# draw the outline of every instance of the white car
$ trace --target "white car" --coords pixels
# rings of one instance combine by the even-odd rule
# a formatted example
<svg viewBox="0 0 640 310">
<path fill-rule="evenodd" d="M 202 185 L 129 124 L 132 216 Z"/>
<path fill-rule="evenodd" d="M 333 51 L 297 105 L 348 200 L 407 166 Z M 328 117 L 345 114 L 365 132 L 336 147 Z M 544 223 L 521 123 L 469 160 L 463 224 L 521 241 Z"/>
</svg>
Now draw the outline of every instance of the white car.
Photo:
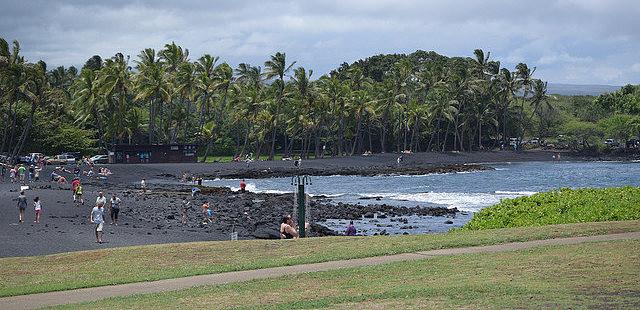
<svg viewBox="0 0 640 310">
<path fill-rule="evenodd" d="M 95 164 L 105 164 L 109 163 L 109 159 L 108 155 L 96 155 L 90 158 L 90 160 Z"/>
<path fill-rule="evenodd" d="M 76 163 L 76 161 L 74 157 L 70 155 L 57 155 L 47 160 L 48 164 L 53 165 L 64 165 L 69 164 L 71 165 Z"/>
</svg>

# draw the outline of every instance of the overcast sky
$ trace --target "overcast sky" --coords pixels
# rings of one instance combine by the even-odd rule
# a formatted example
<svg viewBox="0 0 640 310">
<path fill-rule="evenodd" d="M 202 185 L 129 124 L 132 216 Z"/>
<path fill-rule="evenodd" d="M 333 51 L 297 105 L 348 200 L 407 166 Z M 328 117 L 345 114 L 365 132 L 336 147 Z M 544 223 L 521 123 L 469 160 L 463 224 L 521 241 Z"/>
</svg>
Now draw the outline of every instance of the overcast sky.
<svg viewBox="0 0 640 310">
<path fill-rule="evenodd" d="M 418 49 L 435 51 L 448 56 L 471 56 L 475 47 L 491 52 L 491 56 L 511 68 L 521 61 L 537 68 L 535 76 L 552 82 L 561 83 L 622 85 L 629 83 L 640 83 L 640 1 L 570 0 L 528 1 L 404 1 L 400 0 L 256 1 L 183 1 L 164 0 L 146 1 L 0 0 L 0 36 L 9 41 L 16 39 L 22 44 L 23 53 L 29 61 L 45 60 L 50 67 L 61 65 L 81 65 L 95 53 L 107 58 L 118 52 L 135 57 L 142 48 L 152 47 L 157 50 L 172 40 L 190 50 L 192 60 L 208 52 L 234 65 L 243 61 L 259 66 L 275 51 L 286 52 L 287 58 L 320 74 L 326 73 L 343 62 L 350 62 L 379 53 L 409 53 Z"/>
</svg>

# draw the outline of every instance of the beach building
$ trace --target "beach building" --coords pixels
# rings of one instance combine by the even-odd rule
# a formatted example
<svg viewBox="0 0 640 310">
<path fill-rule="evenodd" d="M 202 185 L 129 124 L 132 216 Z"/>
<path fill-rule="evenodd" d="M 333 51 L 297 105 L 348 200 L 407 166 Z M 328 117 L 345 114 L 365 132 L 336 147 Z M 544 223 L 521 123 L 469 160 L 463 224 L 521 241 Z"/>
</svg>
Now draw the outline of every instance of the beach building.
<svg viewBox="0 0 640 310">
<path fill-rule="evenodd" d="M 121 144 L 117 145 L 114 145 L 109 153 L 109 163 L 189 163 L 193 163 L 197 162 L 197 146 L 195 145 L 180 144 L 160 145 L 132 145 Z"/>
</svg>

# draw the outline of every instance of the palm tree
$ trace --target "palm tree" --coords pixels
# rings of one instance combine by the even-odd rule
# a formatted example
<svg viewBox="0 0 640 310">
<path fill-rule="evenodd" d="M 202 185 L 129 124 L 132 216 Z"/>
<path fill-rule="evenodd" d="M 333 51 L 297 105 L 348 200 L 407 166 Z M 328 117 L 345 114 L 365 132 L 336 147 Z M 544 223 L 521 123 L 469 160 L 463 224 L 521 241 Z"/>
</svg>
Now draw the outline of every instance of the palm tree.
<svg viewBox="0 0 640 310">
<path fill-rule="evenodd" d="M 237 75 L 236 81 L 241 84 L 242 84 L 258 89 L 262 88 L 263 82 L 262 77 L 263 75 L 261 71 L 261 67 L 257 66 L 258 67 L 252 66 L 246 63 L 240 63 L 235 70 L 235 74 Z"/>
<path fill-rule="evenodd" d="M 271 144 L 271 148 L 269 156 L 269 160 L 273 160 L 275 152 L 275 145 L 278 116 L 282 107 L 285 93 L 284 91 L 285 85 L 284 77 L 296 63 L 295 61 L 290 64 L 287 64 L 286 59 L 286 53 L 277 52 L 275 55 L 271 55 L 270 60 L 266 61 L 265 64 L 266 71 L 265 76 L 267 80 L 274 78 L 277 78 L 278 82 L 273 84 L 276 88 L 276 96 L 275 109 L 272 120 L 273 122 L 271 130 L 272 131 Z M 286 140 L 285 145 L 286 147 Z"/>
<path fill-rule="evenodd" d="M 195 64 L 196 68 L 196 87 L 198 95 L 197 96 L 200 106 L 200 117 L 199 126 L 201 130 L 207 120 L 208 119 L 211 108 L 213 94 L 215 91 L 214 75 L 215 65 L 218 60 L 218 57 L 214 57 L 208 54 L 201 56 Z"/>
<path fill-rule="evenodd" d="M 118 136 L 122 136 L 123 130 L 126 126 L 126 118 L 130 108 L 130 94 L 132 90 L 131 69 L 128 65 L 128 55 L 125 60 L 124 54 L 118 53 L 113 57 L 106 60 L 103 68 L 98 73 L 96 84 L 98 95 L 104 97 L 107 105 L 105 113 L 109 117 L 108 124 L 108 131 L 113 142 Z"/>
<path fill-rule="evenodd" d="M 23 93 L 30 103 L 31 106 L 29 115 L 25 124 L 24 124 L 22 132 L 16 144 L 12 153 L 12 158 L 16 158 L 21 152 L 32 127 L 34 115 L 38 107 L 43 106 L 47 99 L 47 89 L 49 85 L 46 75 L 45 68 L 39 64 L 28 64 L 26 67 L 27 81 L 23 88 Z"/>
<path fill-rule="evenodd" d="M 17 126 L 17 112 L 15 108 L 18 101 L 25 98 L 24 90 L 24 86 L 27 82 L 27 76 L 24 58 L 20 54 L 20 46 L 18 41 L 14 41 L 11 51 L 8 44 L 4 39 L 0 38 L 0 67 L 2 76 L 3 88 L 3 92 L 2 97 L 3 101 L 8 102 L 6 112 L 3 118 L 3 140 L 0 149 L 0 153 L 5 151 L 5 147 L 9 148 L 14 141 L 15 133 Z"/>
<path fill-rule="evenodd" d="M 502 116 L 502 141 L 503 145 L 507 145 L 507 116 L 509 112 L 509 106 L 519 88 L 518 83 L 513 74 L 506 68 L 503 68 L 500 70 L 499 81 L 500 88 L 498 94 L 500 98 L 501 104 L 500 108 Z"/>
<path fill-rule="evenodd" d="M 531 105 L 533 109 L 532 119 L 534 114 L 538 117 L 540 124 L 539 133 L 542 134 L 543 130 L 543 124 L 545 120 L 544 114 L 545 110 L 548 111 L 553 111 L 554 109 L 549 100 L 547 93 L 547 82 L 544 82 L 538 79 L 533 81 L 532 96 L 530 99 Z"/>
<path fill-rule="evenodd" d="M 206 142 L 206 147 L 203 160 L 202 162 L 206 162 L 209 152 L 215 138 L 215 124 L 213 121 L 209 121 L 202 127 L 200 133 L 202 140 Z"/>
<path fill-rule="evenodd" d="M 184 144 L 186 142 L 191 123 L 190 122 L 193 111 L 192 103 L 195 102 L 198 87 L 198 83 L 196 75 L 196 68 L 194 64 L 190 62 L 183 62 L 178 68 L 176 75 L 174 87 L 175 92 L 179 95 L 183 110 L 178 116 L 179 124 L 182 128 L 182 140 Z"/>
<path fill-rule="evenodd" d="M 533 74 L 537 68 L 530 69 L 527 65 L 523 63 L 519 63 L 516 67 L 516 74 L 518 82 L 518 86 L 523 89 L 523 95 L 521 103 L 520 112 L 520 117 L 522 129 L 520 137 L 520 142 L 524 137 L 526 127 L 525 124 L 525 120 L 524 105 L 532 89 L 534 82 L 533 78 Z"/>
<path fill-rule="evenodd" d="M 103 137 L 105 133 L 102 121 L 104 117 L 105 103 L 104 97 L 99 95 L 96 83 L 96 73 L 89 69 L 82 69 L 80 75 L 75 81 L 73 87 L 74 88 L 72 104 L 77 107 L 79 112 L 75 121 L 80 124 L 84 124 L 90 119 L 92 119 L 98 131 L 98 139 L 100 146 L 105 151 L 109 150 Z"/>
<path fill-rule="evenodd" d="M 142 51 L 138 56 L 140 60 L 136 61 L 139 72 L 136 81 L 136 89 L 137 93 L 135 100 L 149 101 L 149 122 L 148 135 L 150 144 L 157 142 L 156 136 L 156 118 L 162 111 L 163 103 L 169 101 L 170 97 L 169 83 L 165 74 L 165 70 L 153 49 L 149 48 Z"/>
</svg>

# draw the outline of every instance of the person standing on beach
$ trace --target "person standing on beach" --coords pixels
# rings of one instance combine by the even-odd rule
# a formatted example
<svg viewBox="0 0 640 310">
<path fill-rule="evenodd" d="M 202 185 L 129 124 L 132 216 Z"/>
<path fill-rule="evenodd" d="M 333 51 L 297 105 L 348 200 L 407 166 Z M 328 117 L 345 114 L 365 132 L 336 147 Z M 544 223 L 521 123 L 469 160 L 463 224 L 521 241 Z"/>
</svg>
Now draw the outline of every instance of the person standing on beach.
<svg viewBox="0 0 640 310">
<path fill-rule="evenodd" d="M 145 178 L 142 178 L 141 182 L 140 183 L 141 189 L 143 194 L 147 193 L 146 192 L 146 182 Z"/>
<path fill-rule="evenodd" d="M 27 205 L 27 199 L 24 191 L 21 191 L 20 194 L 16 200 L 17 200 L 17 206 L 19 210 L 19 223 L 23 223 L 24 222 L 25 212 Z"/>
<path fill-rule="evenodd" d="M 71 182 L 71 189 L 73 197 L 73 202 L 76 203 L 76 189 L 80 184 L 80 179 L 77 177 L 75 177 Z"/>
<path fill-rule="evenodd" d="M 42 208 L 41 203 L 39 197 L 35 197 L 34 200 L 34 204 L 35 218 L 34 223 L 39 223 L 42 211 Z"/>
<path fill-rule="evenodd" d="M 191 209 L 191 204 L 187 197 L 184 197 L 181 204 L 181 216 L 182 214 L 181 220 L 182 224 L 186 224 L 187 220 L 188 211 Z"/>
<path fill-rule="evenodd" d="M 98 196 L 96 200 L 96 206 L 104 207 L 106 204 L 106 198 L 103 194 L 103 192 L 99 192 Z"/>
<path fill-rule="evenodd" d="M 7 171 L 6 165 L 2 163 L 0 163 L 0 177 L 2 182 L 4 182 L 6 173 Z"/>
<path fill-rule="evenodd" d="M 25 179 L 26 169 L 23 165 L 20 165 L 17 170 L 19 177 L 21 183 L 23 184 L 25 183 Z"/>
<path fill-rule="evenodd" d="M 17 169 L 14 167 L 12 167 L 10 171 L 10 175 L 11 183 L 15 183 L 17 178 Z"/>
<path fill-rule="evenodd" d="M 28 180 L 30 183 L 33 182 L 35 171 L 35 167 L 32 165 L 30 165 L 28 169 Z"/>
<path fill-rule="evenodd" d="M 210 223 L 214 220 L 212 220 L 214 213 L 212 209 L 211 209 L 209 204 L 208 201 L 205 201 L 202 206 L 202 211 L 204 219 L 205 222 Z"/>
<path fill-rule="evenodd" d="M 240 192 L 244 193 L 246 189 L 246 184 L 245 179 L 242 179 L 240 183 Z"/>
<path fill-rule="evenodd" d="M 120 211 L 120 207 L 121 199 L 117 196 L 115 192 L 114 192 L 111 199 L 110 200 L 110 209 L 111 225 L 113 225 L 117 226 L 118 216 Z"/>
<path fill-rule="evenodd" d="M 96 243 L 103 243 L 102 236 L 103 232 L 104 214 L 103 205 L 97 204 L 92 210 L 90 216 L 90 222 L 96 225 L 95 228 Z"/>
<path fill-rule="evenodd" d="M 80 204 L 84 205 L 83 194 L 83 189 L 81 184 L 78 184 L 74 191 L 74 201 L 76 208 Z"/>
</svg>

